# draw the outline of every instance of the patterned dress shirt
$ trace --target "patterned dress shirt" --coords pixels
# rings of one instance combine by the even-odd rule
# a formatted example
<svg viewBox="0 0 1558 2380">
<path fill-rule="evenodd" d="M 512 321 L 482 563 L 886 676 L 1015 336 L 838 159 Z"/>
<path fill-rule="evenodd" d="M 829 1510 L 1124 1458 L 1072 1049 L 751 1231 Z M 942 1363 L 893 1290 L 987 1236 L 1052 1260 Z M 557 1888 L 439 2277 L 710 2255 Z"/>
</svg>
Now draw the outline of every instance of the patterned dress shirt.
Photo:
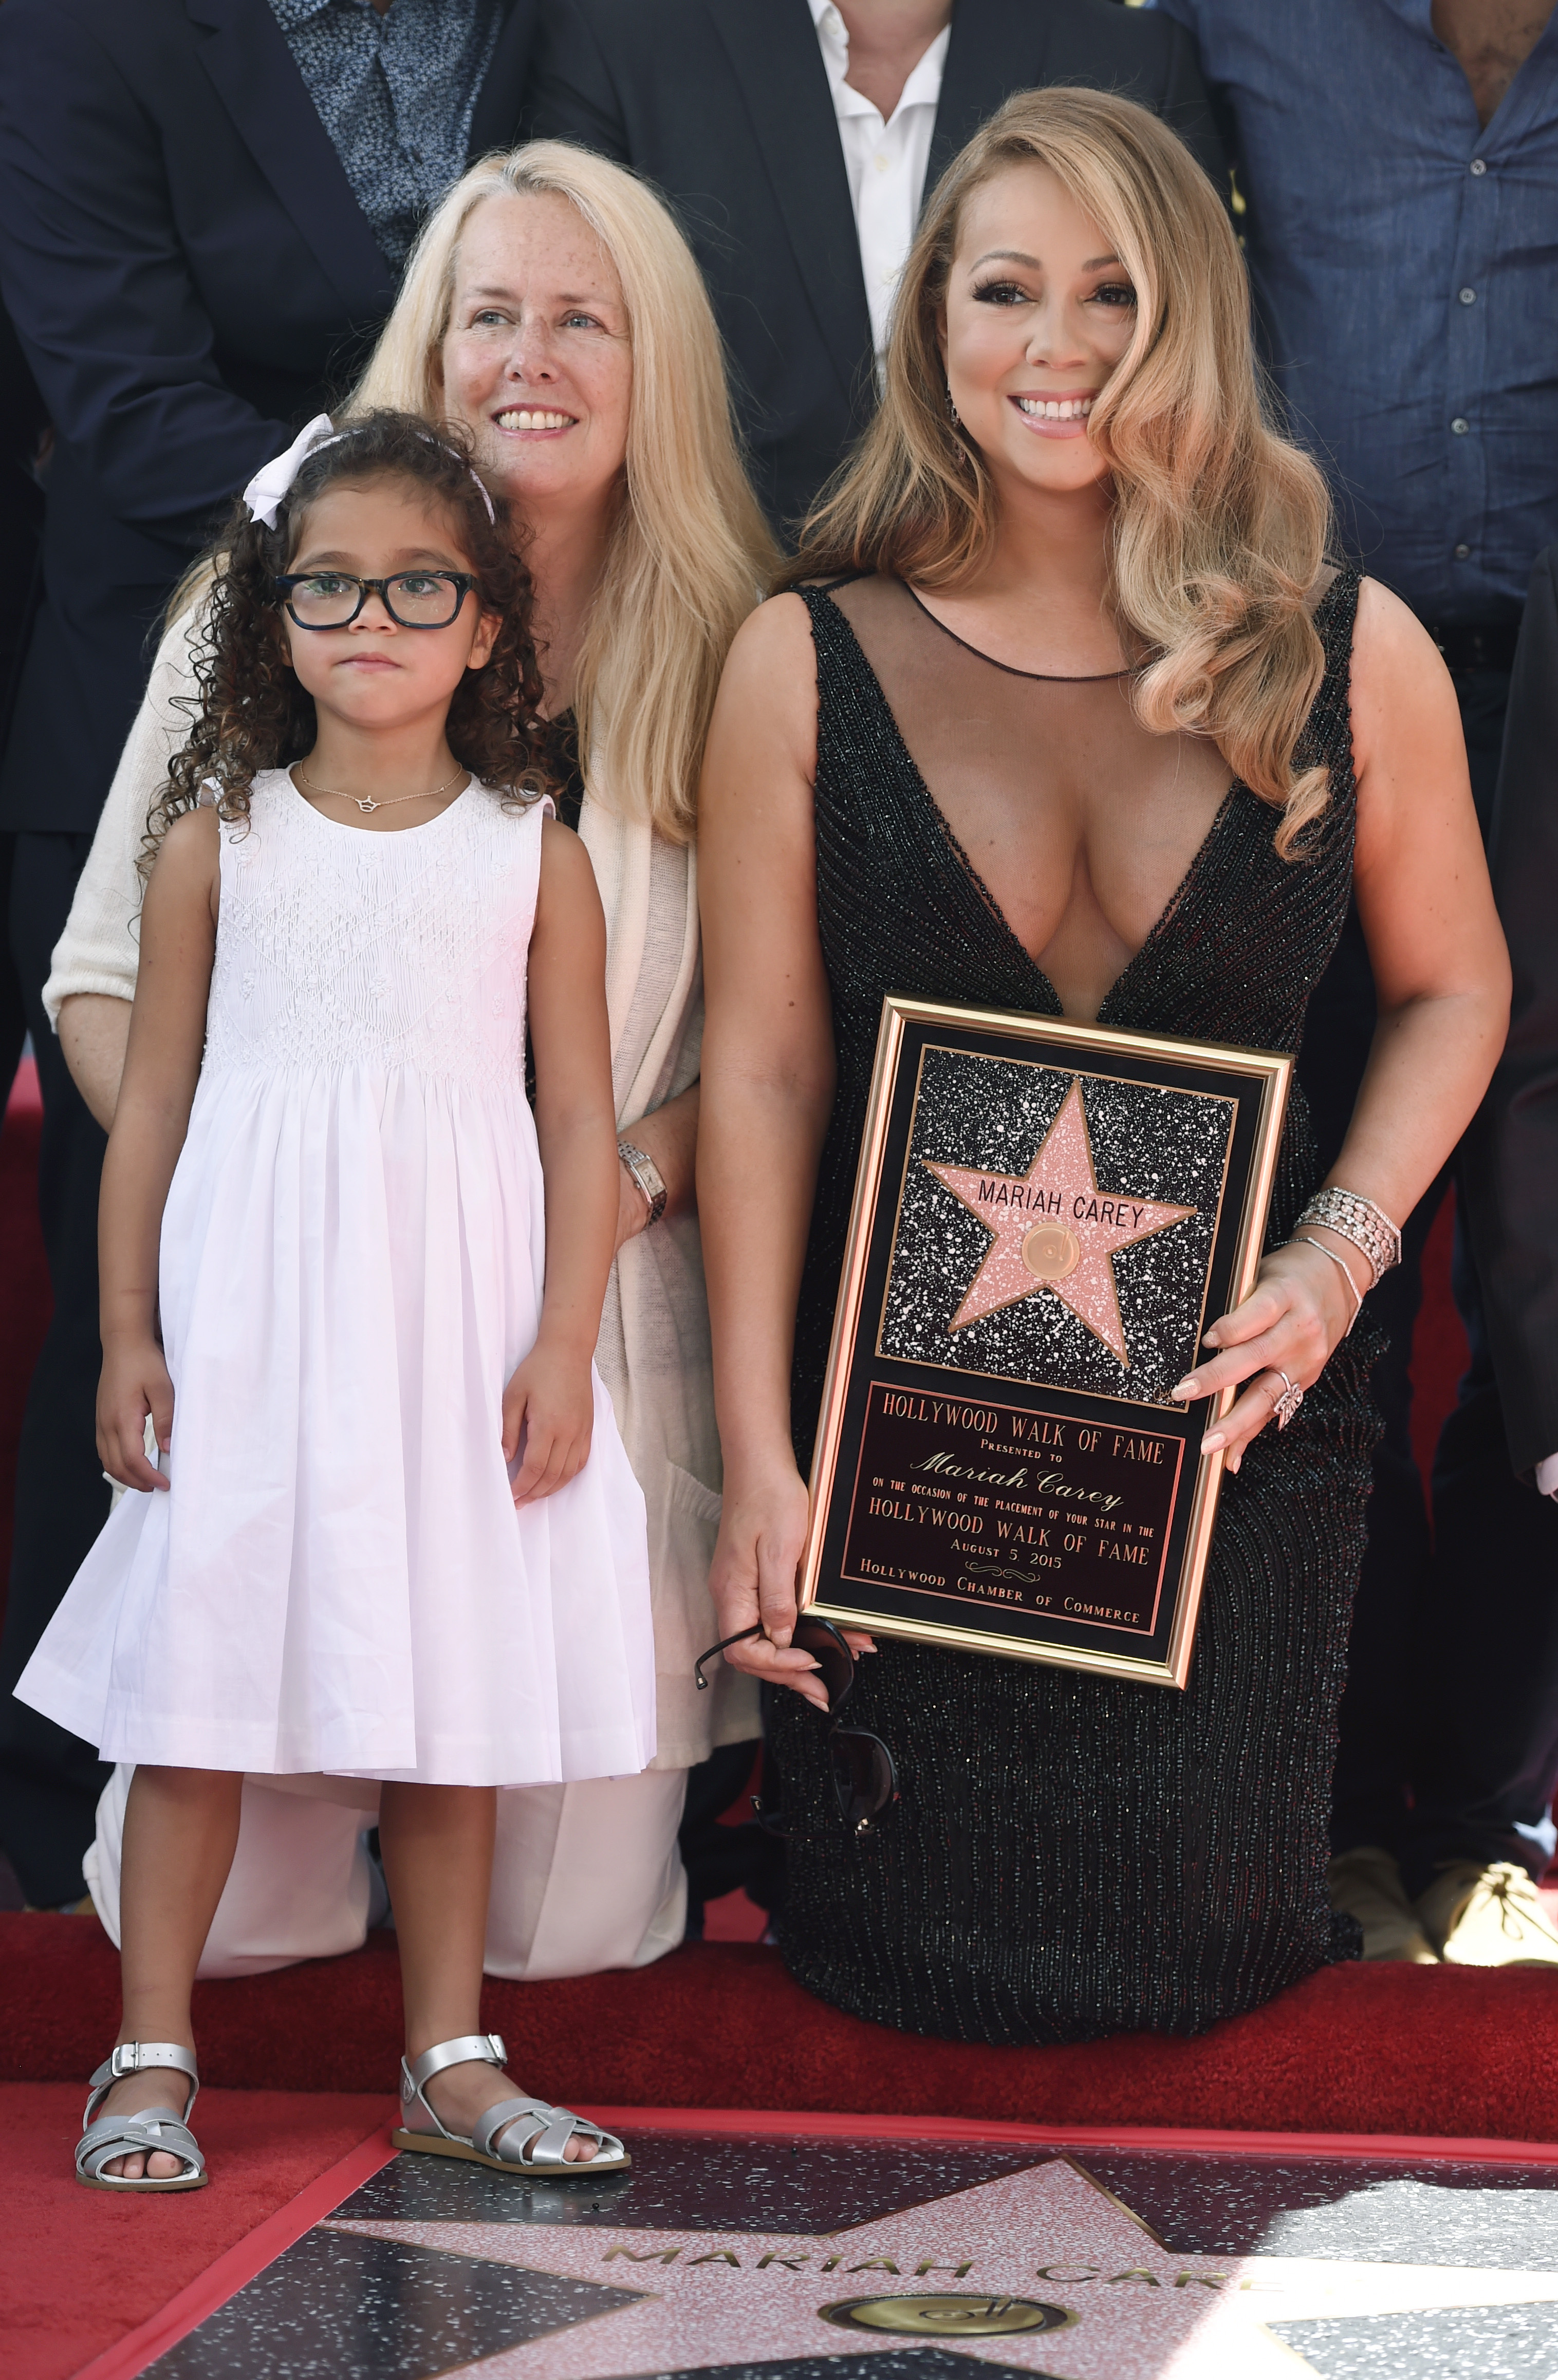
<svg viewBox="0 0 1558 2380">
<path fill-rule="evenodd" d="M 382 18 L 369 0 L 270 0 L 270 5 L 354 193 L 389 263 L 400 266 L 421 219 L 466 167 L 471 115 L 501 26 L 501 0 L 395 0 Z"/>
<path fill-rule="evenodd" d="M 1558 539 L 1558 13 L 1549 22 L 1486 128 L 1481 128 L 1463 67 L 1431 30 L 1431 0 L 1156 0 L 1197 37 L 1206 80 L 1231 115 L 1257 305 L 1295 430 L 1330 472 L 1344 534 L 1365 566 L 1431 623 L 1488 623 L 1517 617 L 1536 553 Z"/>
</svg>

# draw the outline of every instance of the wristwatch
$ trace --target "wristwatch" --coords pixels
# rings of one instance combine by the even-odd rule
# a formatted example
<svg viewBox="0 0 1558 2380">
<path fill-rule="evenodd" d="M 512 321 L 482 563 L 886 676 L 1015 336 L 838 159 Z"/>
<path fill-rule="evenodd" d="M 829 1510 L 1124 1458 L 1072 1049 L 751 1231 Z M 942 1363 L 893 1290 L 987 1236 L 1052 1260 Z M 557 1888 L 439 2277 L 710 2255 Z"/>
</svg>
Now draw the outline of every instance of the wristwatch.
<svg viewBox="0 0 1558 2380">
<path fill-rule="evenodd" d="M 667 1188 L 659 1169 L 651 1156 L 626 1139 L 620 1139 L 617 1145 L 619 1159 L 646 1201 L 648 1211 L 646 1229 L 656 1223 L 663 1214 L 667 1202 Z"/>
</svg>

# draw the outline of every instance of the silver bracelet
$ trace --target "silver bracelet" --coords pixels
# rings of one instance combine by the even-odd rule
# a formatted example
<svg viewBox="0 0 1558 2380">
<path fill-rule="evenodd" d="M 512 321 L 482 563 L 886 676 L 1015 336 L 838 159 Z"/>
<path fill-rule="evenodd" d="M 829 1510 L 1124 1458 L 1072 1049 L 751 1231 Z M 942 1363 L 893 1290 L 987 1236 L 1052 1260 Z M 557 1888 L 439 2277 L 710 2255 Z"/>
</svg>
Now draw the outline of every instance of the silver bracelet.
<svg viewBox="0 0 1558 2380">
<path fill-rule="evenodd" d="M 665 1211 L 668 1195 L 663 1178 L 651 1157 L 626 1139 L 619 1139 L 617 1146 L 619 1160 L 645 1200 L 649 1210 L 645 1229 L 650 1228 L 659 1220 Z"/>
<path fill-rule="evenodd" d="M 1369 1260 L 1372 1274 L 1371 1287 L 1401 1259 L 1402 1245 L 1400 1231 L 1375 1203 L 1360 1195 L 1331 1185 L 1315 1194 L 1298 1218 L 1296 1232 L 1308 1225 L 1328 1229 L 1356 1245 Z"/>
<path fill-rule="evenodd" d="M 1362 1297 L 1345 1261 L 1336 1252 L 1330 1249 L 1308 1232 L 1297 1232 L 1296 1238 L 1306 1242 L 1330 1259 L 1342 1272 L 1354 1299 L 1354 1311 L 1344 1335 L 1348 1335 L 1361 1310 Z"/>
</svg>

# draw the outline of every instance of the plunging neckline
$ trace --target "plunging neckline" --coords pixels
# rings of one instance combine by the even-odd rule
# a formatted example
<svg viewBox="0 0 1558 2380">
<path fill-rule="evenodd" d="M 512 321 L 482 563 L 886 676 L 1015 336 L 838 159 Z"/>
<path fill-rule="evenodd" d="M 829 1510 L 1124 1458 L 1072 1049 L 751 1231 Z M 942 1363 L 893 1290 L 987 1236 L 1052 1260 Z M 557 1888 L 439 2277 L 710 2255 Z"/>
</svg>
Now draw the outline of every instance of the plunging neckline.
<svg viewBox="0 0 1558 2380">
<path fill-rule="evenodd" d="M 847 615 L 835 603 L 832 607 L 855 645 L 914 785 L 953 861 L 968 880 L 1004 940 L 1047 998 L 1034 1012 L 1053 1014 L 1072 1022 L 1102 1025 L 1146 955 L 1154 950 L 1172 923 L 1178 919 L 1238 807 L 1238 796 L 1259 799 L 1236 774 L 1233 779 L 1178 881 L 1145 937 L 1108 989 L 1092 1017 L 1069 1017 L 1050 977 L 1016 934 L 998 900 L 965 849 L 907 746 L 891 705 Z M 1338 571 L 1319 600 L 1311 615 L 1317 633 L 1344 574 Z M 998 670 L 1005 667 L 970 646 L 968 650 Z M 924 613 L 935 627 L 943 627 L 930 613 Z M 961 645 L 953 630 L 942 630 Z"/>
</svg>

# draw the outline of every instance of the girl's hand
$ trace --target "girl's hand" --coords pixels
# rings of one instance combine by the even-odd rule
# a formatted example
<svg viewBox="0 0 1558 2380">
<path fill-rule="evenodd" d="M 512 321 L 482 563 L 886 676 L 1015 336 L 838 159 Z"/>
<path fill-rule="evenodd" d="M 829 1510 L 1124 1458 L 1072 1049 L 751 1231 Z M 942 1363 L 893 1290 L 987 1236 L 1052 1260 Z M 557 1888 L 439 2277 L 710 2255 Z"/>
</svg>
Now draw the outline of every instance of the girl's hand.
<svg viewBox="0 0 1558 2380">
<path fill-rule="evenodd" d="M 96 1442 L 104 1471 L 123 1487 L 140 1490 L 167 1490 L 170 1479 L 149 1461 L 144 1449 L 145 1421 L 150 1415 L 158 1448 L 165 1453 L 170 1448 L 175 1392 L 161 1347 L 151 1337 L 126 1342 L 115 1340 L 105 1348 L 96 1405 Z"/>
<path fill-rule="evenodd" d="M 1285 1387 L 1278 1373 L 1305 1390 L 1313 1384 L 1353 1320 L 1356 1309 L 1335 1268 L 1322 1253 L 1301 1241 L 1275 1250 L 1262 1260 L 1256 1288 L 1243 1304 L 1223 1317 L 1205 1334 L 1205 1345 L 1222 1352 L 1198 1367 L 1171 1391 L 1175 1399 L 1187 1403 L 1245 1380 L 1251 1384 L 1201 1441 L 1205 1452 L 1225 1448 L 1228 1470 L 1237 1473 L 1245 1448 L 1271 1420 Z M 1357 1251 L 1349 1249 L 1354 1266 L 1363 1266 Z"/>
<path fill-rule="evenodd" d="M 813 1658 L 790 1643 L 797 1616 L 797 1572 L 807 1533 L 809 1494 L 792 1462 L 782 1460 L 742 1489 L 735 1489 L 727 1474 L 722 1520 L 709 1583 L 723 1639 L 761 1621 L 763 1634 L 729 1646 L 723 1657 L 731 1666 L 772 1684 L 787 1686 L 825 1713 L 828 1702 Z M 846 1630 L 846 1639 L 855 1654 L 876 1649 L 869 1634 Z"/>
<path fill-rule="evenodd" d="M 589 1456 L 592 1433 L 593 1402 L 590 1355 L 563 1352 L 539 1342 L 509 1379 L 503 1397 L 503 1451 L 510 1475 L 515 1506 L 547 1497 L 577 1476 Z M 517 1472 L 513 1469 L 523 1438 L 524 1458 Z"/>
</svg>

